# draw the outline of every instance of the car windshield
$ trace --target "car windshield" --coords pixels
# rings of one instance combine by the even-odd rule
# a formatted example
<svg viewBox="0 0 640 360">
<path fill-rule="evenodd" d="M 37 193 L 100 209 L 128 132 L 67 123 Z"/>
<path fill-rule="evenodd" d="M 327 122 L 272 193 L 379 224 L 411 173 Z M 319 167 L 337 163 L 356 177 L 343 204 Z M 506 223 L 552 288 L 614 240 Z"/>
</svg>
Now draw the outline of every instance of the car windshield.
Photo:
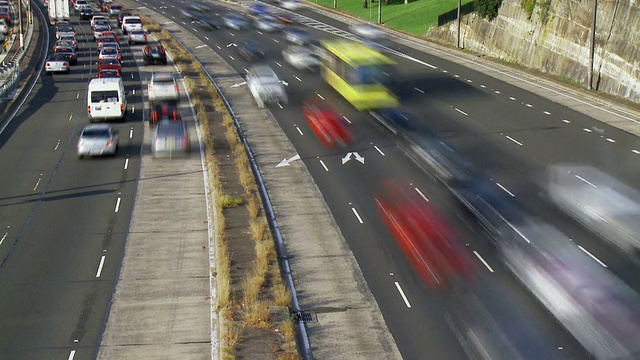
<svg viewBox="0 0 640 360">
<path fill-rule="evenodd" d="M 52 55 L 49 59 L 49 61 L 65 61 L 64 56 L 58 55 Z"/>
<path fill-rule="evenodd" d="M 67 25 L 63 26 L 59 26 L 58 29 L 59 32 L 73 32 L 74 30 L 73 26 L 70 26 Z"/>
<path fill-rule="evenodd" d="M 117 49 L 116 49 L 112 47 L 105 47 L 103 51 L 103 55 L 112 55 L 117 54 Z"/>
<path fill-rule="evenodd" d="M 156 83 L 162 83 L 166 84 L 169 83 L 173 83 L 174 81 L 173 77 L 169 75 L 160 75 L 155 77 L 154 76 L 153 82 Z"/>
<path fill-rule="evenodd" d="M 136 18 L 132 18 L 134 19 L 129 19 L 127 20 L 127 24 L 141 24 L 141 20 Z"/>
<path fill-rule="evenodd" d="M 91 102 L 93 103 L 114 102 L 118 102 L 119 96 L 118 97 L 118 92 L 114 90 L 108 90 L 106 91 L 92 91 L 91 94 Z"/>
<path fill-rule="evenodd" d="M 85 129 L 82 134 L 83 139 L 84 138 L 110 138 L 111 136 L 110 131 L 107 129 Z"/>
<path fill-rule="evenodd" d="M 132 31 L 131 34 L 134 35 L 143 35 L 145 34 L 143 30 L 134 30 L 136 31 Z"/>
<path fill-rule="evenodd" d="M 149 49 L 150 53 L 151 52 L 157 53 L 161 51 L 161 47 L 159 46 L 151 46 Z"/>
</svg>

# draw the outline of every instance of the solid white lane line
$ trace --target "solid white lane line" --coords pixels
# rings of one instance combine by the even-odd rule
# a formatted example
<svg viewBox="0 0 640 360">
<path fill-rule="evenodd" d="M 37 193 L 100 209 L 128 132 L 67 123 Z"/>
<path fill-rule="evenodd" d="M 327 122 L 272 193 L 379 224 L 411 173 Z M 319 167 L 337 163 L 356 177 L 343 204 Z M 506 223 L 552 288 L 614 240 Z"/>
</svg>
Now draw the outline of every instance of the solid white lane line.
<svg viewBox="0 0 640 360">
<path fill-rule="evenodd" d="M 609 142 L 613 143 L 617 142 L 613 139 L 609 138 L 605 139 Z"/>
<path fill-rule="evenodd" d="M 474 250 L 473 252 L 478 259 L 482 262 L 489 271 L 493 273 L 494 271 L 492 268 L 478 252 Z"/>
<path fill-rule="evenodd" d="M 76 350 L 72 350 L 69 355 L 68 360 L 73 360 L 75 356 Z"/>
<path fill-rule="evenodd" d="M 580 245 L 577 246 L 581 249 L 581 250 L 595 261 L 599 263 L 602 266 L 606 268 L 608 267 L 607 265 L 591 253 L 583 247 Z"/>
<path fill-rule="evenodd" d="M 599 187 L 594 184 L 590 182 L 584 178 L 579 175 L 575 174 L 574 176 L 578 179 L 593 187 L 597 189 Z"/>
<path fill-rule="evenodd" d="M 298 81 L 302 82 L 302 81 L 298 76 L 294 76 Z"/>
<path fill-rule="evenodd" d="M 304 135 L 301 129 L 297 126 L 296 127 L 297 131 L 301 134 L 299 135 Z"/>
<path fill-rule="evenodd" d="M 519 145 L 519 146 L 523 146 L 523 144 L 522 143 L 507 135 L 506 138 Z"/>
<path fill-rule="evenodd" d="M 8 232 L 5 232 L 5 234 L 3 236 L 0 240 L 0 246 L 7 237 L 8 235 Z"/>
<path fill-rule="evenodd" d="M 324 169 L 328 172 L 329 170 L 328 168 L 323 161 L 324 160 L 319 160 Z"/>
<path fill-rule="evenodd" d="M 35 191 L 39 185 L 42 179 L 41 176 L 36 183 L 33 189 L 33 191 Z M 42 175 L 41 173 L 40 175 Z"/>
<path fill-rule="evenodd" d="M 425 194 L 421 192 L 421 190 L 416 187 L 414 188 L 417 193 L 426 201 L 429 202 L 430 200 L 424 195 Z"/>
<path fill-rule="evenodd" d="M 377 145 L 374 145 L 374 148 L 383 156 L 385 156 L 385 154 L 380 148 L 379 149 Z"/>
<path fill-rule="evenodd" d="M 100 277 L 104 264 L 106 256 L 103 255 L 101 258 L 95 277 L 98 278 Z"/>
<path fill-rule="evenodd" d="M 119 207 L 121 202 L 121 197 L 118 197 L 117 200 L 115 208 L 115 211 L 113 211 L 117 213 L 119 211 Z"/>
<path fill-rule="evenodd" d="M 547 115 L 551 115 L 551 113 L 547 111 L 543 111 L 544 114 Z"/>
<path fill-rule="evenodd" d="M 325 98 L 321 95 L 318 93 L 317 92 L 317 96 L 323 100 L 325 100 Z"/>
<path fill-rule="evenodd" d="M 423 94 L 426 92 L 416 87 L 414 87 L 414 91 L 415 90 Z"/>
<path fill-rule="evenodd" d="M 351 207 L 352 211 L 357 218 L 357 219 L 359 222 L 359 223 L 363 224 L 363 220 L 362 219 L 355 208 Z"/>
<path fill-rule="evenodd" d="M 395 285 L 403 300 L 408 308 L 411 308 L 411 305 L 408 300 L 399 283 L 398 282 L 394 282 Z"/>
<path fill-rule="evenodd" d="M 456 111 L 466 116 L 468 115 L 467 113 L 457 108 L 455 108 Z"/>
<path fill-rule="evenodd" d="M 587 128 L 583 128 L 584 131 L 590 133 L 592 132 L 592 130 Z"/>
<path fill-rule="evenodd" d="M 126 170 L 128 169 L 129 159 L 130 158 L 126 158 L 125 161 L 124 165 L 124 169 Z"/>
<path fill-rule="evenodd" d="M 515 195 L 507 189 L 507 188 L 500 184 L 501 183 L 496 182 L 496 185 L 508 194 L 513 197 L 515 197 Z"/>
<path fill-rule="evenodd" d="M 344 120 L 348 122 L 349 124 L 353 124 L 352 123 L 347 117 L 343 115 L 344 116 L 342 116 Z"/>
<path fill-rule="evenodd" d="M 631 150 L 634 154 L 640 154 L 640 151 L 635 149 Z"/>
<path fill-rule="evenodd" d="M 133 130 L 134 132 L 133 128 L 130 128 L 129 137 L 130 138 L 132 138 L 133 134 Z"/>
</svg>

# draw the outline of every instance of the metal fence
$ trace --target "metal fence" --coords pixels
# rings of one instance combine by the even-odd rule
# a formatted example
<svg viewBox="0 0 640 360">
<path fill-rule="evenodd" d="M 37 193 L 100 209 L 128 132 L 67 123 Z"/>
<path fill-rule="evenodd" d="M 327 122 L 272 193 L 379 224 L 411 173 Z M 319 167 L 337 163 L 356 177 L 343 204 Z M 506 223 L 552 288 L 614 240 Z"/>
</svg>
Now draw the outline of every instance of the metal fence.
<svg viewBox="0 0 640 360">
<path fill-rule="evenodd" d="M 24 54 L 24 50 L 19 49 L 21 41 L 16 33 L 16 29 L 26 22 L 25 34 L 33 31 L 33 26 L 28 15 L 26 17 L 18 16 L 17 21 L 12 21 L 12 25 L 8 39 L 8 45 L 5 39 L 6 47 L 2 48 L 5 56 L 0 65 L 0 80 L 2 84 L 0 87 L 0 102 L 2 102 L 19 81 L 20 77 L 20 68 L 18 64 Z M 29 14 L 31 5 L 29 0 L 21 0 L 18 6 L 22 5 L 23 14 Z M 30 40 L 30 36 L 26 37 Z"/>
</svg>

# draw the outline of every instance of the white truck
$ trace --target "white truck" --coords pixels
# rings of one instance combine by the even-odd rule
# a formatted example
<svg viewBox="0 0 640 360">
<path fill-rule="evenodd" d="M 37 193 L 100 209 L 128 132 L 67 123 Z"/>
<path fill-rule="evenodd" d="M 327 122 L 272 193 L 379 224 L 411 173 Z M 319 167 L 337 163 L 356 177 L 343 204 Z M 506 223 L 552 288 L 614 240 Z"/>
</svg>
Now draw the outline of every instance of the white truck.
<svg viewBox="0 0 640 360">
<path fill-rule="evenodd" d="M 48 5 L 48 9 L 49 21 L 51 25 L 55 25 L 57 22 L 64 21 L 70 21 L 70 17 L 69 0 L 50 0 Z"/>
</svg>

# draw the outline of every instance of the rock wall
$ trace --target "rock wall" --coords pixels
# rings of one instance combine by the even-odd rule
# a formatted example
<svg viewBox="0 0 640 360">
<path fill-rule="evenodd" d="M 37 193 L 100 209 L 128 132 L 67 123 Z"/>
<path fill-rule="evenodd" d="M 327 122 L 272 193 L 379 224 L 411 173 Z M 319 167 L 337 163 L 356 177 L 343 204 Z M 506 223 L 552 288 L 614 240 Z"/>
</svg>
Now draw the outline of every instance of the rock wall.
<svg viewBox="0 0 640 360">
<path fill-rule="evenodd" d="M 522 8 L 520 0 L 503 0 L 498 16 L 490 21 L 480 18 L 474 13 L 464 17 L 461 28 L 461 44 L 466 49 L 521 64 L 525 66 L 567 78 L 586 84 L 590 62 L 589 57 L 590 33 L 594 0 L 552 0 L 547 15 L 546 22 L 539 0 L 530 19 Z M 594 65 L 594 89 L 616 95 L 634 101 L 640 101 L 640 6 L 636 0 L 598 0 Z M 455 45 L 457 41 L 457 23 L 453 22 L 444 26 L 429 29 L 427 37 Z"/>
</svg>

